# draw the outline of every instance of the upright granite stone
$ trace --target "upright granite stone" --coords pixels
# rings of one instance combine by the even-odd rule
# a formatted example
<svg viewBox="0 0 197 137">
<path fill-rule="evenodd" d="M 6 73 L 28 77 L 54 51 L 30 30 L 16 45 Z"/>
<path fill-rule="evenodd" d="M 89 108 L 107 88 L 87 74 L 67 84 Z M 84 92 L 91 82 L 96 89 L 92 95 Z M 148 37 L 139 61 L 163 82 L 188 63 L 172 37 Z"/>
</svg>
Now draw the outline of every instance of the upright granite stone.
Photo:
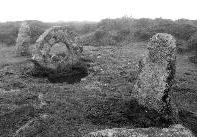
<svg viewBox="0 0 197 137">
<path fill-rule="evenodd" d="M 160 113 L 169 113 L 171 105 L 170 102 L 170 93 L 171 87 L 173 83 L 176 67 L 176 45 L 175 40 L 172 35 L 164 33 L 158 33 L 151 38 L 148 44 L 148 53 L 139 63 L 139 73 L 137 81 L 134 87 L 134 90 L 135 96 L 141 105 L 143 105 L 150 109 L 153 109 Z"/>
<path fill-rule="evenodd" d="M 148 44 L 148 48 L 149 52 L 139 63 L 139 75 L 134 87 L 134 96 L 138 101 L 142 105 L 151 110 L 155 110 L 162 115 L 164 113 L 164 117 L 169 114 L 173 106 L 171 106 L 170 94 L 171 86 L 172 86 L 175 73 L 176 53 L 176 48 L 175 39 L 169 34 L 162 33 L 158 33 L 151 38 Z M 117 128 L 107 129 L 89 133 L 84 137 L 195 137 L 192 132 L 192 131 L 185 127 L 181 124 L 173 124 L 169 127 L 161 128 L 156 127 L 140 128 L 126 129 L 128 128 Z"/>
<path fill-rule="evenodd" d="M 47 30 L 37 39 L 36 44 L 36 51 L 33 55 L 32 59 L 42 66 L 44 68 L 46 68 L 60 71 L 60 72 L 66 69 L 67 69 L 67 67 L 77 63 L 79 60 L 79 56 L 82 51 L 82 47 L 78 46 L 77 42 L 76 44 L 77 34 L 75 33 L 69 28 L 65 26 L 64 27 L 60 26 L 56 26 Z"/>
<path fill-rule="evenodd" d="M 16 41 L 17 55 L 21 55 L 24 56 L 29 54 L 28 48 L 29 48 L 31 39 L 30 36 L 30 27 L 27 22 L 23 22 L 21 25 L 20 30 L 19 28 L 18 36 Z"/>
<path fill-rule="evenodd" d="M 33 49 L 30 49 L 34 47 L 32 46 L 36 41 L 41 34 L 43 33 L 46 28 L 44 27 L 42 27 L 42 22 L 36 21 L 24 21 L 24 23 L 23 21 L 19 30 L 17 39 L 16 41 L 17 55 L 22 56 L 31 55 Z"/>
</svg>

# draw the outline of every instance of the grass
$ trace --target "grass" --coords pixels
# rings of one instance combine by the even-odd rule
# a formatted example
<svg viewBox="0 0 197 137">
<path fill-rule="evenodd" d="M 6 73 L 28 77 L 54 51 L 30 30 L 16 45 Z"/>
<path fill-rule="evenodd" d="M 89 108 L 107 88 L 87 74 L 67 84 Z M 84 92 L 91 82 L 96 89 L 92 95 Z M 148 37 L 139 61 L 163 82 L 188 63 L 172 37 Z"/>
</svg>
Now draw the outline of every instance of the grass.
<svg viewBox="0 0 197 137">
<path fill-rule="evenodd" d="M 28 121 L 37 117 L 43 114 L 48 114 L 55 119 L 43 132 L 39 132 L 37 136 L 40 137 L 59 137 L 64 136 L 73 137 L 82 136 L 90 132 L 107 128 L 120 127 L 126 127 L 130 128 L 139 127 L 162 126 L 168 126 L 168 122 L 161 118 L 158 114 L 139 105 L 131 96 L 134 82 L 136 78 L 136 65 L 138 61 L 146 51 L 145 47 L 145 43 L 133 43 L 120 47 L 114 47 L 110 46 L 102 47 L 94 47 L 88 46 L 84 47 L 84 60 L 92 60 L 89 63 L 89 75 L 80 80 L 82 81 L 71 84 L 65 82 L 57 83 L 51 83 L 47 77 L 35 77 L 29 74 L 33 67 L 33 64 L 23 57 L 15 57 L 14 52 L 14 47 L 2 48 L 0 50 L 0 95 L 0 107 L 1 111 L 0 118 L 1 121 L 0 136 L 13 136 L 17 129 L 22 126 Z M 180 110 L 181 109 L 197 113 L 197 91 L 197 65 L 193 64 L 188 61 L 188 55 L 178 55 L 177 60 L 177 67 L 176 78 L 177 84 L 174 88 L 173 97 Z M 47 104 L 41 108 L 37 108 L 40 103 L 39 95 L 43 93 L 43 99 Z"/>
<path fill-rule="evenodd" d="M 6 66 L 6 65 L 14 63 L 22 62 L 26 60 L 26 58 L 22 57 L 16 57 L 15 51 L 17 50 L 14 48 L 17 48 L 12 46 L 8 47 L 4 46 L 0 46 L 0 67 Z"/>
</svg>

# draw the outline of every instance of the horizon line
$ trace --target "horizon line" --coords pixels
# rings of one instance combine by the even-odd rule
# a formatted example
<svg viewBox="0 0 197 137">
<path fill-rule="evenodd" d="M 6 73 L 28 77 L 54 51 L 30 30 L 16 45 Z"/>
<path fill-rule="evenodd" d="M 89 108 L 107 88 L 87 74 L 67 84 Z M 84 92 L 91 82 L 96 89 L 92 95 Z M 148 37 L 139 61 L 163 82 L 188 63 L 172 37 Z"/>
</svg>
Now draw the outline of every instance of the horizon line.
<svg viewBox="0 0 197 137">
<path fill-rule="evenodd" d="M 169 20 L 173 21 L 184 20 L 193 21 L 197 21 L 197 19 L 180 18 L 176 19 L 169 18 L 157 17 L 153 18 L 143 17 L 138 18 L 125 16 L 120 16 L 122 17 L 113 18 L 107 17 L 96 21 L 95 19 L 95 21 L 91 20 L 66 20 L 68 21 L 64 20 L 51 21 L 47 21 L 36 19 L 30 19 L 18 20 L 14 20 L 0 21 L 0 23 L 16 22 L 32 21 L 39 21 L 45 23 L 67 23 L 71 22 L 69 23 L 76 22 L 80 22 L 78 23 L 82 22 L 86 23 L 84 22 L 91 23 L 97 23 L 103 20 L 108 19 L 113 19 L 111 20 L 116 19 L 120 19 L 125 17 L 128 18 L 136 20 L 141 19 L 147 19 L 154 20 L 158 19 Z"/>
</svg>

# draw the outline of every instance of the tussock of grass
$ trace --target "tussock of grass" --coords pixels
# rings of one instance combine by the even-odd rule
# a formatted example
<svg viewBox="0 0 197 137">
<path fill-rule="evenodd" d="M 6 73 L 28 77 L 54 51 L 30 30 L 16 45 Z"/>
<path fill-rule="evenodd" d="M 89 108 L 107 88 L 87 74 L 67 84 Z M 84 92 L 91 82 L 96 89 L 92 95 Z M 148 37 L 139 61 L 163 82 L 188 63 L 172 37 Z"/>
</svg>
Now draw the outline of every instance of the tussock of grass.
<svg viewBox="0 0 197 137">
<path fill-rule="evenodd" d="M 142 53 L 147 52 L 143 47 L 143 43 L 138 44 L 131 44 L 121 48 L 117 47 L 85 47 L 84 52 L 91 60 L 87 60 L 89 65 L 88 68 L 89 75 L 83 78 L 80 82 L 71 84 L 64 82 L 51 83 L 47 77 L 37 77 L 27 74 L 32 70 L 33 64 L 28 61 L 22 61 L 16 58 L 16 62 L 11 62 L 1 67 L 0 74 L 0 87 L 2 91 L 0 93 L 0 106 L 1 112 L 0 119 L 4 124 L 1 129 L 0 134 L 6 136 L 12 136 L 18 129 L 29 121 L 45 114 L 49 115 L 55 119 L 54 121 L 47 126 L 47 128 L 39 132 L 37 136 L 47 137 L 52 136 L 71 136 L 81 136 L 93 131 L 96 131 L 101 129 L 117 127 L 129 127 L 127 128 L 156 126 L 159 127 L 168 127 L 171 123 L 170 119 L 165 119 L 162 115 L 147 109 L 139 105 L 136 101 L 131 98 L 133 86 L 136 78 L 136 63 L 140 58 Z M 194 66 L 191 67 L 191 64 L 184 65 L 184 62 L 181 62 L 182 58 L 180 57 L 177 62 L 178 70 L 176 78 L 179 85 L 174 93 L 176 103 L 184 102 L 187 106 L 179 106 L 184 109 L 187 107 L 187 111 L 192 111 L 196 100 L 191 101 L 196 89 L 191 89 L 191 76 L 196 77 L 193 75 L 183 75 L 187 70 L 192 74 L 196 74 Z M 181 82 L 180 78 L 187 80 L 187 88 L 192 90 L 182 90 Z M 41 100 L 39 98 L 39 94 L 43 94 L 42 100 L 47 104 L 40 107 Z M 191 102 L 183 101 L 185 95 L 189 93 L 190 92 L 191 96 L 187 95 Z M 186 69 L 186 70 L 182 68 L 183 65 Z"/>
</svg>

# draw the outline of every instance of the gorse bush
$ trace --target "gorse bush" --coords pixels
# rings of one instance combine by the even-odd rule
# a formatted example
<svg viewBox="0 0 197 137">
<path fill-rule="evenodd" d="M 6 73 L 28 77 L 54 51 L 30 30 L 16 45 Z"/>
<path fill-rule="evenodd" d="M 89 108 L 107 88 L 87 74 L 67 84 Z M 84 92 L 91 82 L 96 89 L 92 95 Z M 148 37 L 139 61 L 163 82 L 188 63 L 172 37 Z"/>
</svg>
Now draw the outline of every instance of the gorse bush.
<svg viewBox="0 0 197 137">
<path fill-rule="evenodd" d="M 134 19 L 127 17 L 121 17 L 123 18 L 111 19 L 104 19 L 99 22 L 97 26 L 98 28 L 102 27 L 103 29 L 107 31 L 108 29 L 108 31 L 110 30 L 114 30 L 118 31 L 130 28 L 132 26 L 129 26 L 133 24 L 131 24 L 133 20 Z"/>
<path fill-rule="evenodd" d="M 107 36 L 107 32 L 101 29 L 97 29 L 99 30 L 96 30 L 94 34 L 95 40 L 98 40 L 96 41 L 100 40 L 105 37 L 106 34 Z"/>
<path fill-rule="evenodd" d="M 151 37 L 157 33 L 167 33 L 172 35 L 175 37 L 179 44 L 178 44 L 180 51 L 188 45 L 187 42 L 197 30 L 197 24 L 195 21 L 185 20 L 171 21 L 173 20 L 159 18 L 152 20 L 154 19 L 141 18 L 143 19 L 135 19 L 127 17 L 121 17 L 123 18 L 111 19 L 104 19 L 97 23 L 97 24 L 92 31 L 85 31 L 88 32 L 84 34 L 83 40 L 84 40 L 86 44 L 84 45 L 94 45 L 96 44 L 93 43 L 97 43 L 96 46 L 101 45 L 99 46 L 109 45 L 109 43 L 116 45 L 128 43 L 135 41 L 146 41 L 150 39 Z M 114 41 L 112 42 L 103 43 L 107 41 Z M 85 27 L 88 28 L 88 26 Z"/>
<path fill-rule="evenodd" d="M 187 40 L 197 31 L 197 27 L 193 24 L 190 23 L 192 22 L 185 21 L 184 23 L 183 19 L 180 23 L 180 21 L 174 21 L 167 19 L 163 19 L 159 18 L 154 20 L 145 18 L 140 19 L 136 19 L 125 17 L 122 18 L 114 19 L 105 19 L 100 21 L 97 26 L 99 28 L 103 27 L 102 28 L 107 31 L 116 31 L 118 35 L 118 41 L 122 40 L 127 37 L 132 37 L 132 40 L 142 41 L 146 41 L 147 40 L 152 36 L 157 33 L 167 33 L 171 34 L 178 39 Z"/>
<path fill-rule="evenodd" d="M 190 20 L 182 19 L 174 21 L 167 19 L 158 18 L 153 20 L 154 19 L 143 18 L 139 19 L 135 19 L 130 17 L 121 17 L 123 18 L 111 19 L 104 19 L 99 22 L 65 22 L 49 23 L 45 23 L 38 21 L 32 20 L 34 21 L 26 21 L 30 24 L 35 24 L 29 26 L 38 26 L 31 30 L 35 30 L 31 35 L 32 39 L 32 43 L 48 28 L 52 26 L 63 26 L 68 25 L 76 32 L 81 36 L 86 39 L 92 35 L 94 35 L 88 43 L 91 45 L 91 42 L 98 41 L 106 41 L 107 38 L 112 39 L 116 44 L 124 42 L 128 43 L 132 41 L 146 41 L 156 33 L 167 33 L 172 35 L 178 40 L 190 41 L 188 39 L 195 39 L 191 36 L 197 32 L 197 20 Z M 9 22 L 7 23 L 0 23 L 0 42 L 9 45 L 15 44 L 18 32 L 21 22 Z M 112 35 L 113 36 L 106 37 L 106 35 Z M 107 43 L 103 45 L 108 45 Z M 110 41 L 112 40 L 107 40 Z"/>
<path fill-rule="evenodd" d="M 196 51 L 197 54 L 197 32 L 193 34 L 188 41 L 188 46 L 190 50 L 192 50 Z"/>
<path fill-rule="evenodd" d="M 162 22 L 157 24 L 153 26 L 152 25 L 152 30 L 155 34 L 156 33 L 160 32 L 167 33 L 174 35 L 177 39 L 188 40 L 192 34 L 194 34 L 197 30 L 197 28 L 194 26 L 187 24 L 178 24 L 174 22 L 169 23 L 168 21 L 168 23 L 164 22 Z"/>
</svg>

